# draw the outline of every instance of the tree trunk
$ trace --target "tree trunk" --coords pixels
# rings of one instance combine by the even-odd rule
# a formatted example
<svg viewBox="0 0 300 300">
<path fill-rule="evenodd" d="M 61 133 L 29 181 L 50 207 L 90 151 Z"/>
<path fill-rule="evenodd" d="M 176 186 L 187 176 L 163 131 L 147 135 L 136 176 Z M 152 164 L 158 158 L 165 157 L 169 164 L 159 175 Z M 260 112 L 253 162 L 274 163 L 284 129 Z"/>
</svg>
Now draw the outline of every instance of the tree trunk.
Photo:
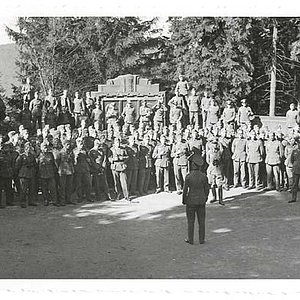
<svg viewBox="0 0 300 300">
<path fill-rule="evenodd" d="M 273 51 L 272 62 L 271 75 L 270 94 L 270 99 L 269 116 L 275 116 L 275 108 L 276 88 L 276 66 L 277 38 L 277 29 L 276 22 L 274 19 L 273 28 Z"/>
</svg>

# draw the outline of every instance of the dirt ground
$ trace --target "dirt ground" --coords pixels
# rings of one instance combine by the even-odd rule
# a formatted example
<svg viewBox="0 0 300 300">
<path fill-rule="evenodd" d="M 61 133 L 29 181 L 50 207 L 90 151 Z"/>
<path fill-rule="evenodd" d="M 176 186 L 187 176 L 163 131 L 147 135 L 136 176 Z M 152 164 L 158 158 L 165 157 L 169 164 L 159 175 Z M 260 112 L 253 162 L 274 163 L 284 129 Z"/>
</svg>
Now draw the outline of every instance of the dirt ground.
<svg viewBox="0 0 300 300">
<path fill-rule="evenodd" d="M 181 203 L 181 197 L 174 193 L 170 194 L 164 193 L 137 198 L 131 204 L 123 200 L 102 202 L 62 207 L 45 206 L 30 207 L 23 209 L 18 206 L 10 207 L 0 210 L 0 278 L 21 279 L 25 278 L 38 279 L 55 278 L 93 278 L 97 279 L 134 278 L 241 278 L 300 278 L 300 201 L 292 204 L 287 203 L 291 195 L 286 192 L 251 192 L 238 188 L 225 193 L 225 207 L 214 204 L 207 204 L 206 241 L 205 245 L 198 245 L 197 232 L 195 232 L 195 246 L 184 243 L 187 231 L 185 208 Z"/>
</svg>

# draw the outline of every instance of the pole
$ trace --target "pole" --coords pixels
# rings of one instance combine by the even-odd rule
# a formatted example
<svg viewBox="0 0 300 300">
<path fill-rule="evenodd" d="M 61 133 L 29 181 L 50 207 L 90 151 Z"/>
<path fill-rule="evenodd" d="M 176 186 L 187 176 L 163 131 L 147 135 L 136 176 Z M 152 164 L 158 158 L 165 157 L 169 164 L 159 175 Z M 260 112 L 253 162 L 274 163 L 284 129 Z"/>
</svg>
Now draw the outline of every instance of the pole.
<svg viewBox="0 0 300 300">
<path fill-rule="evenodd" d="M 273 25 L 273 36 L 272 40 L 273 50 L 272 60 L 271 75 L 270 94 L 270 99 L 269 116 L 275 116 L 275 109 L 276 89 L 276 64 L 277 44 L 277 31 L 276 20 L 274 20 Z"/>
</svg>

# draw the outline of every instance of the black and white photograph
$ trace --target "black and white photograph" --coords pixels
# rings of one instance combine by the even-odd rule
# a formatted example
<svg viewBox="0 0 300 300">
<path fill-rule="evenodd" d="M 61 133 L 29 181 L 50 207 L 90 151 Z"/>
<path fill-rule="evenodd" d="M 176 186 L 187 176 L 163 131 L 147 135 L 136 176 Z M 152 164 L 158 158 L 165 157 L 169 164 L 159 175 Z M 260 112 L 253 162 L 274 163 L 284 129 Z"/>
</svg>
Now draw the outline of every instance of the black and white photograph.
<svg viewBox="0 0 300 300">
<path fill-rule="evenodd" d="M 292 14 L 282 15 L 280 5 L 271 16 L 266 9 L 253 13 L 254 6 L 241 12 L 217 6 L 218 10 L 193 10 L 190 3 L 178 5 L 178 11 L 158 13 L 155 8 L 147 12 L 140 1 L 136 14 L 127 10 L 125 5 L 103 12 L 96 5 L 93 13 L 74 7 L 69 12 L 63 7 L 55 13 L 40 4 L 39 10 L 20 11 L 5 13 L 5 4 L 0 16 L 0 280 L 29 279 L 81 280 L 126 279 L 133 285 L 140 279 L 151 281 L 166 279 L 176 289 L 177 280 L 188 279 L 187 284 L 197 282 L 200 289 L 205 289 L 204 282 L 211 280 L 209 286 L 221 284 L 226 291 L 226 279 L 236 288 L 244 279 L 264 285 L 262 279 L 300 279 L 300 16 L 299 5 L 291 8 Z M 271 284 L 267 292 L 286 293 L 283 283 L 281 287 Z M 106 281 L 99 281 L 104 289 Z"/>
</svg>

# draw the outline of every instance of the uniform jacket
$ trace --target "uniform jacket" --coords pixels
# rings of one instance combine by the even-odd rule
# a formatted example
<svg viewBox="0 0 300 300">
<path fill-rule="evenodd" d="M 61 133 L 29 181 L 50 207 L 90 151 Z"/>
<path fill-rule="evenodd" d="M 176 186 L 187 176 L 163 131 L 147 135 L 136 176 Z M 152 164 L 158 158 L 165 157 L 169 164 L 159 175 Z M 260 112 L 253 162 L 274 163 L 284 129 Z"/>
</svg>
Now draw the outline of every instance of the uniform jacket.
<svg viewBox="0 0 300 300">
<path fill-rule="evenodd" d="M 80 174 L 86 173 L 90 173 L 90 159 L 86 150 L 85 149 L 81 149 L 75 148 L 74 151 L 74 159 L 75 163 L 74 168 L 75 173 Z"/>
<path fill-rule="evenodd" d="M 266 153 L 265 163 L 271 165 L 277 165 L 281 163 L 281 159 L 283 158 L 283 146 L 281 142 L 277 140 L 273 140 L 275 141 L 268 141 L 265 143 L 265 147 Z"/>
<path fill-rule="evenodd" d="M 127 166 L 126 161 L 127 163 L 128 155 L 125 147 L 121 146 L 122 147 L 117 148 L 113 146 L 111 149 L 111 154 L 110 152 L 109 160 L 111 164 L 111 170 L 121 172 L 126 170 Z"/>
<path fill-rule="evenodd" d="M 151 113 L 151 109 L 149 107 L 145 106 L 141 106 L 140 109 L 140 121 L 143 122 L 148 122 L 150 121 Z"/>
<path fill-rule="evenodd" d="M 182 142 L 178 142 L 172 147 L 171 157 L 173 157 L 173 164 L 179 166 L 187 166 L 188 164 L 188 160 L 189 148 L 187 143 Z"/>
<path fill-rule="evenodd" d="M 97 150 L 93 148 L 89 151 L 90 163 L 90 170 L 92 174 L 103 174 L 103 173 L 105 170 L 105 153 L 102 147 L 101 149 Z"/>
<path fill-rule="evenodd" d="M 62 149 L 56 153 L 55 161 L 58 171 L 59 175 L 73 175 L 74 173 L 74 156 L 73 151 L 67 151 L 64 149 Z"/>
<path fill-rule="evenodd" d="M 214 124 L 216 124 L 218 122 L 219 118 L 219 109 L 220 109 L 218 105 L 216 106 L 211 105 L 208 110 L 208 119 L 209 123 Z"/>
<path fill-rule="evenodd" d="M 232 159 L 235 161 L 245 162 L 246 160 L 246 156 L 247 140 L 245 139 L 234 138 L 232 145 L 232 154 L 233 152 Z"/>
<path fill-rule="evenodd" d="M 297 121 L 298 111 L 296 110 L 288 110 L 286 114 L 286 121 L 287 127 L 292 127 L 292 128 L 296 126 L 297 125 Z"/>
<path fill-rule="evenodd" d="M 252 109 L 248 106 L 242 106 L 238 108 L 237 120 L 238 124 L 246 123 L 246 124 L 250 122 L 250 116 L 253 115 Z"/>
<path fill-rule="evenodd" d="M 231 107 L 233 108 L 226 107 L 223 112 L 222 117 L 224 123 L 226 124 L 233 123 L 235 121 L 236 117 L 236 113 L 235 108 Z"/>
<path fill-rule="evenodd" d="M 288 144 L 285 148 L 284 152 L 285 160 L 285 165 L 290 168 L 294 167 L 293 166 L 293 164 L 291 160 L 291 156 L 294 149 L 296 149 L 296 146 Z"/>
<path fill-rule="evenodd" d="M 198 112 L 200 109 L 200 103 L 199 96 L 190 96 L 188 99 L 188 101 L 189 111 L 194 112 Z"/>
<path fill-rule="evenodd" d="M 48 152 L 44 153 L 41 153 L 38 158 L 38 165 L 39 177 L 42 178 L 53 178 L 57 172 L 57 169 L 55 164 L 54 157 L 52 152 Z"/>
<path fill-rule="evenodd" d="M 30 179 L 35 177 L 36 173 L 36 168 L 37 166 L 35 158 L 32 153 L 27 154 L 23 153 L 17 158 L 15 166 L 17 173 L 20 178 L 26 178 Z"/>
<path fill-rule="evenodd" d="M 220 150 L 215 151 L 213 150 L 209 150 L 207 153 L 207 162 L 209 165 L 207 170 L 207 174 L 214 175 L 223 175 L 223 171 L 224 159 L 223 152 Z"/>
<path fill-rule="evenodd" d="M 11 178 L 13 177 L 14 169 L 14 159 L 13 155 L 9 151 L 5 151 L 1 149 L 0 152 L 0 177 L 5 178 Z"/>
<path fill-rule="evenodd" d="M 158 144 L 154 149 L 153 154 L 153 158 L 156 159 L 155 164 L 155 166 L 167 168 L 165 167 L 169 167 L 170 163 L 170 152 L 171 154 L 170 146 L 166 145 Z"/>
<path fill-rule="evenodd" d="M 190 205 L 202 205 L 206 203 L 208 198 L 209 191 L 209 187 L 208 180 L 205 174 L 201 172 L 198 170 L 193 170 L 186 176 L 183 188 L 183 204 Z"/>
<path fill-rule="evenodd" d="M 247 157 L 246 161 L 249 163 L 258 163 L 263 161 L 264 151 L 264 146 L 262 141 L 260 140 L 248 140 L 246 149 Z"/>
<path fill-rule="evenodd" d="M 300 175 L 300 150 L 297 148 L 292 151 L 291 158 L 292 166 L 294 175 L 295 174 Z"/>
<path fill-rule="evenodd" d="M 127 169 L 130 169 L 137 170 L 139 166 L 139 152 L 137 144 L 132 146 L 127 146 L 126 149 L 128 156 L 128 158 L 126 162 L 127 166 Z"/>
<path fill-rule="evenodd" d="M 125 107 L 122 114 L 125 123 L 134 124 L 136 120 L 136 115 L 135 108 L 133 107 Z"/>
<path fill-rule="evenodd" d="M 151 145 L 147 145 L 147 146 L 142 144 L 139 148 L 139 169 L 151 168 L 153 165 L 152 160 L 152 156 L 153 148 Z"/>
</svg>

